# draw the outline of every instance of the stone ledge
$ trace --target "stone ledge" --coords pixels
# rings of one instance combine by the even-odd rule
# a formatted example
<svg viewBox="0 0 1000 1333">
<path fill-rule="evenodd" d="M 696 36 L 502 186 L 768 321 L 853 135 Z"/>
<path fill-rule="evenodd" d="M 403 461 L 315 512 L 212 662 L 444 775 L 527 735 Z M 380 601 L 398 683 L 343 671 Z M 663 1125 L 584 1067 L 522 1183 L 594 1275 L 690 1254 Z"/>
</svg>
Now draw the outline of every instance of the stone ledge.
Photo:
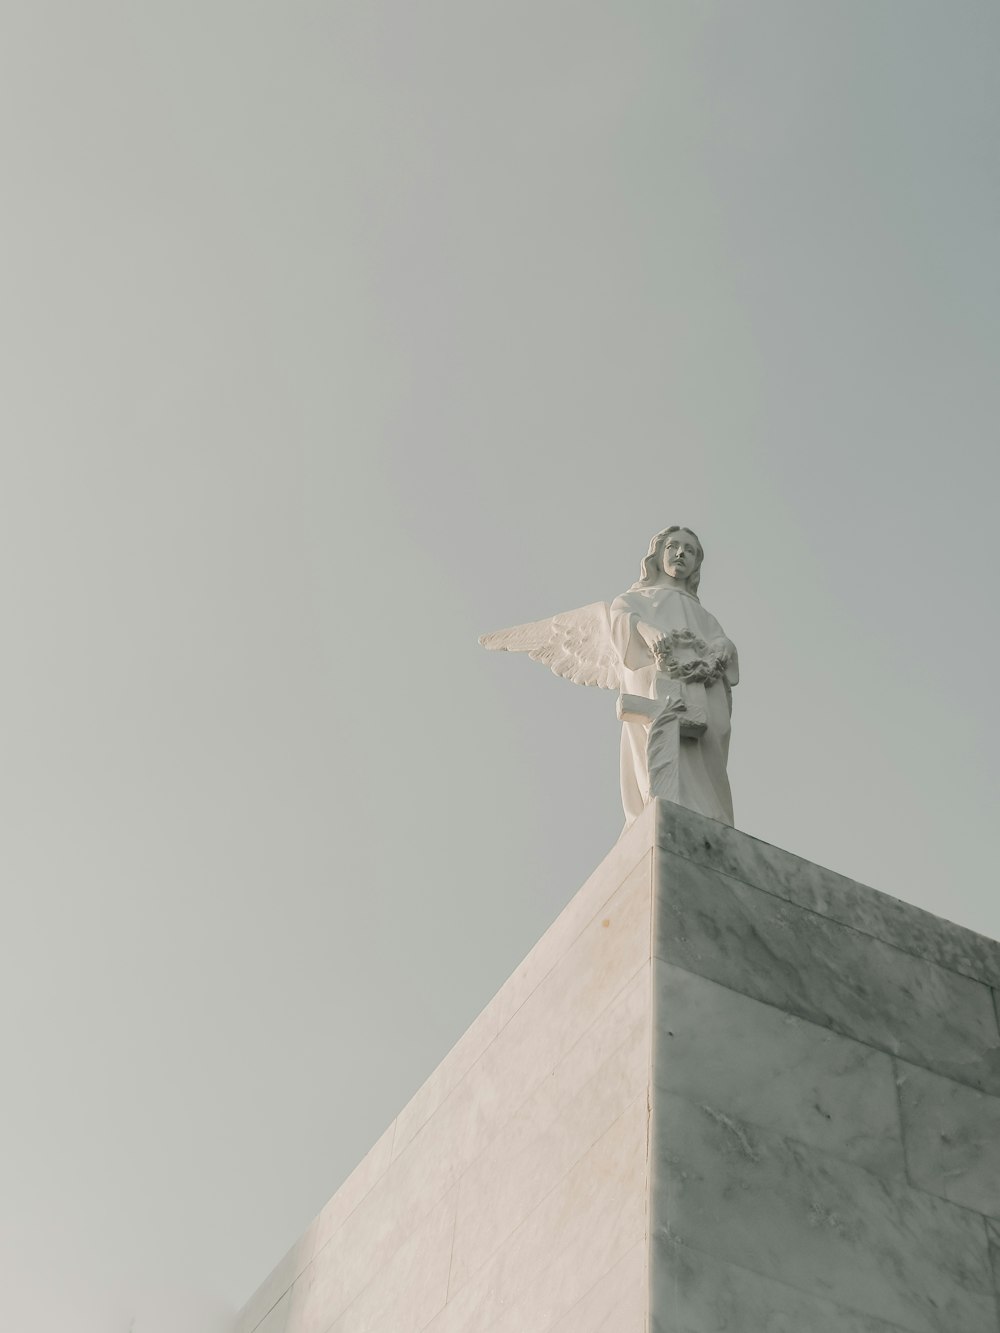
<svg viewBox="0 0 1000 1333">
<path fill-rule="evenodd" d="M 726 874 L 756 888 L 890 944 L 899 949 L 985 984 L 1000 987 L 1000 943 L 732 828 L 667 801 L 657 801 L 656 847 Z"/>
</svg>

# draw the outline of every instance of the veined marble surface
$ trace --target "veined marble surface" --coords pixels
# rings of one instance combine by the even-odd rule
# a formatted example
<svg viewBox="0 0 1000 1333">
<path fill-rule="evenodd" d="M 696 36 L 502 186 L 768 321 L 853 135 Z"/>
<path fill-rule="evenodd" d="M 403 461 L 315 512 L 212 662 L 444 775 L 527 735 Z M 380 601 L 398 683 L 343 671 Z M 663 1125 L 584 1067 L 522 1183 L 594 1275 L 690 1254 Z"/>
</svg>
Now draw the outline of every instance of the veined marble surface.
<svg viewBox="0 0 1000 1333">
<path fill-rule="evenodd" d="M 899 1061 L 897 1065 L 900 1107 L 909 1179 L 922 1189 L 996 1219 L 1000 1219 L 1000 1099 Z"/>
<path fill-rule="evenodd" d="M 905 951 L 991 985 L 1000 986 L 1000 943 L 873 889 L 798 856 L 670 802 L 657 802 L 657 848 L 720 871 L 755 887 L 889 943 Z"/>
<path fill-rule="evenodd" d="M 653 1120 L 652 1229 L 659 1242 L 678 1243 L 868 1317 L 916 1333 L 997 1333 L 997 1310 L 983 1218 L 922 1191 L 897 1184 L 819 1150 L 763 1130 L 714 1108 L 665 1093 L 656 1095 Z M 653 1276 L 660 1287 L 671 1282 L 670 1269 Z"/>
<path fill-rule="evenodd" d="M 985 1091 L 1000 1094 L 1000 1035 L 991 991 L 988 986 L 750 886 L 723 873 L 662 850 L 657 855 L 657 902 L 654 951 L 657 957 L 852 1038 Z"/>
<path fill-rule="evenodd" d="M 905 1171 L 893 1061 L 888 1055 L 657 959 L 655 965 L 653 1051 L 654 1105 L 660 1092 L 672 1093 L 829 1152 L 891 1178 L 904 1179 Z"/>
<path fill-rule="evenodd" d="M 912 1333 L 908 1328 L 869 1316 L 857 1309 L 802 1292 L 791 1286 L 689 1248 L 660 1233 L 653 1238 L 652 1333 Z M 612 1325 L 606 1333 L 614 1333 Z"/>
<path fill-rule="evenodd" d="M 998 1311 L 1000 1308 L 1000 1223 L 990 1219 L 986 1219 L 986 1227 L 994 1279 L 994 1285 L 997 1296 Z"/>
</svg>

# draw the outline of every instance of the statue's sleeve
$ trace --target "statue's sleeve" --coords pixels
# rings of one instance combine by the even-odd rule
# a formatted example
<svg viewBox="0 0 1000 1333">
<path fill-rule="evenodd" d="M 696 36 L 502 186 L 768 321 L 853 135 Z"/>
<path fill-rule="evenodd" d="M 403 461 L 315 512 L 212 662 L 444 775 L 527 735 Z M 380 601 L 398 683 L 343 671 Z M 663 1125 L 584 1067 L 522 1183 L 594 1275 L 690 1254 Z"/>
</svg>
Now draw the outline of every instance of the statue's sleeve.
<svg viewBox="0 0 1000 1333">
<path fill-rule="evenodd" d="M 620 596 L 612 602 L 610 610 L 611 638 L 616 653 L 627 670 L 637 670 L 652 665 L 654 660 L 646 642 L 638 631 L 639 615 L 629 604 L 625 596 Z"/>
<path fill-rule="evenodd" d="M 731 641 L 727 639 L 728 651 L 726 668 L 725 669 L 725 678 L 730 686 L 736 686 L 739 682 L 739 663 L 737 650 L 735 646 Z"/>
</svg>

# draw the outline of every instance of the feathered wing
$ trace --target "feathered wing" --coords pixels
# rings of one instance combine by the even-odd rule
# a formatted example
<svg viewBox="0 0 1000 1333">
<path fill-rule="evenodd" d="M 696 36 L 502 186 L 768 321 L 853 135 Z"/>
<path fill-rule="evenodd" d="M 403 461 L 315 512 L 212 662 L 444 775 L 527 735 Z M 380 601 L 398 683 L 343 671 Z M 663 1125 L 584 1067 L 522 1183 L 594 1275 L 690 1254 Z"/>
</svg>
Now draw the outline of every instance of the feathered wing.
<svg viewBox="0 0 1000 1333">
<path fill-rule="evenodd" d="M 612 646 L 608 603 L 598 602 L 550 618 L 483 635 L 478 642 L 487 649 L 526 652 L 532 659 L 548 665 L 555 674 L 579 684 L 617 690 L 621 685 L 618 662 Z"/>
</svg>

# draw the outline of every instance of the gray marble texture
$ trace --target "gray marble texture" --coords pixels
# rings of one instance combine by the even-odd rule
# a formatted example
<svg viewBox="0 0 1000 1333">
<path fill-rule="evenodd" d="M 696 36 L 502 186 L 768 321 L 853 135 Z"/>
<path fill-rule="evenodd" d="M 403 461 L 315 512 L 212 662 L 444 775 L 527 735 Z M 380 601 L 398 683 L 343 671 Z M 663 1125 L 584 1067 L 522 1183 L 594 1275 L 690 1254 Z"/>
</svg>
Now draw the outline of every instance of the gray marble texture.
<svg viewBox="0 0 1000 1333">
<path fill-rule="evenodd" d="M 1000 986 L 1000 943 L 913 906 L 671 802 L 657 802 L 657 846 L 664 851 L 719 870 L 750 885 L 890 943 L 896 947 L 988 984 Z"/>
<path fill-rule="evenodd" d="M 957 1206 L 732 1117 L 714 1108 L 661 1092 L 654 1104 L 651 1196 L 653 1233 L 658 1245 L 681 1244 L 872 1319 L 916 1333 L 997 1333 L 997 1310 L 983 1218 Z M 654 1274 L 654 1284 L 670 1280 Z"/>
<path fill-rule="evenodd" d="M 1000 1095 L 1000 1035 L 989 987 L 702 865 L 660 849 L 656 864 L 657 892 L 654 956 L 810 1021 L 980 1089 Z"/>
<path fill-rule="evenodd" d="M 686 1247 L 661 1234 L 655 1235 L 652 1246 L 651 1333 L 912 1333 L 902 1325 L 874 1318 L 856 1309 L 807 1293 L 783 1283 Z"/>
<path fill-rule="evenodd" d="M 655 1101 L 660 1092 L 672 1093 L 822 1149 L 884 1175 L 903 1181 L 905 1172 L 893 1062 L 889 1055 L 656 959 L 652 1064 Z"/>
<path fill-rule="evenodd" d="M 995 1219 L 1000 1219 L 1000 1099 L 899 1061 L 898 1066 L 899 1098 L 907 1165 L 911 1182 L 920 1188 Z"/>
<path fill-rule="evenodd" d="M 998 1308 L 1000 1312 L 1000 1223 L 990 1219 L 986 1219 L 986 1228 Z"/>
</svg>

